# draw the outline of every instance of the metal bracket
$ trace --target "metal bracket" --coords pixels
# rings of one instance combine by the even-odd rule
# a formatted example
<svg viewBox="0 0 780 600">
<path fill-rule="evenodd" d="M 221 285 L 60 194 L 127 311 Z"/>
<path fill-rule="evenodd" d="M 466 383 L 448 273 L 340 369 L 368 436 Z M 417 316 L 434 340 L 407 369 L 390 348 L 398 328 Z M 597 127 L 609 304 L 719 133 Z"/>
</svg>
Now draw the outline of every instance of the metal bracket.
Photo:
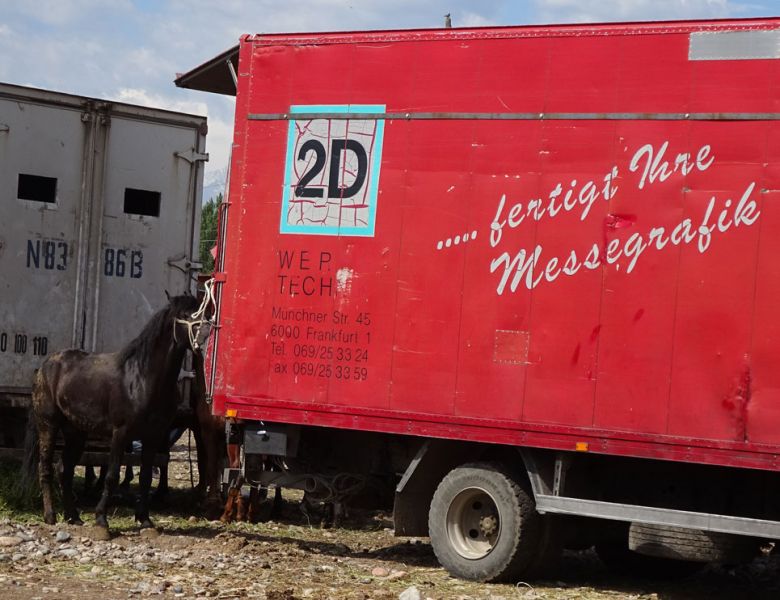
<svg viewBox="0 0 780 600">
<path fill-rule="evenodd" d="M 396 488 L 396 493 L 402 493 L 407 483 L 414 473 L 428 450 L 430 444 L 427 440 L 420 448 L 404 473 Z"/>
<path fill-rule="evenodd" d="M 561 496 L 565 485 L 566 474 L 570 465 L 571 457 L 566 454 L 558 453 L 556 457 L 554 465 L 553 488 L 552 492 L 554 496 Z"/>
<path fill-rule="evenodd" d="M 181 158 L 192 164 L 199 161 L 209 161 L 209 154 L 207 153 L 196 152 L 194 148 L 191 148 L 186 151 L 178 151 L 173 154 L 177 157 Z"/>
<path fill-rule="evenodd" d="M 552 494 L 552 490 L 553 472 L 554 468 L 547 459 L 548 455 L 545 451 L 537 451 L 526 448 L 518 449 L 520 453 L 532 486 L 532 489 L 535 497 L 545 494 Z"/>
<path fill-rule="evenodd" d="M 234 67 L 231 60 L 227 58 L 226 63 L 233 81 L 236 88 L 237 90 L 238 84 L 237 75 Z"/>
<path fill-rule="evenodd" d="M 203 268 L 203 264 L 199 262 L 190 260 L 185 256 L 180 256 L 182 257 L 168 259 L 167 263 L 169 267 L 174 267 L 185 273 L 192 271 L 198 271 Z"/>
</svg>

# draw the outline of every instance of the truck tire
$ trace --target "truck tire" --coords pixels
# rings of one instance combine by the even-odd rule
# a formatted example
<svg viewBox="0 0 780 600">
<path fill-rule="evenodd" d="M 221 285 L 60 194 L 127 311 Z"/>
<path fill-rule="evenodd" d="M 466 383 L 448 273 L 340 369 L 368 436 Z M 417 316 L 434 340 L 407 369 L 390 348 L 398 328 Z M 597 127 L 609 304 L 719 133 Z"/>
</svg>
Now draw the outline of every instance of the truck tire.
<svg viewBox="0 0 780 600">
<path fill-rule="evenodd" d="M 758 556 L 759 544 L 752 538 L 721 533 L 667 526 L 636 523 L 632 523 L 629 532 L 629 549 L 645 555 L 663 558 L 698 562 L 702 563 L 713 562 L 733 564 L 747 562 Z"/>
<path fill-rule="evenodd" d="M 560 550 L 550 519 L 537 513 L 532 493 L 527 483 L 512 475 L 509 470 L 495 463 L 469 463 L 454 469 L 445 476 L 434 493 L 429 512 L 429 533 L 434 552 L 441 565 L 453 575 L 465 579 L 489 582 L 496 581 L 515 581 L 521 578 L 530 579 L 539 576 Z"/>
<path fill-rule="evenodd" d="M 651 556 L 640 554 L 629 549 L 626 538 L 621 542 L 613 541 L 596 543 L 595 550 L 599 558 L 610 571 L 623 575 L 651 579 L 679 579 L 693 575 L 703 568 L 703 563 Z"/>
</svg>

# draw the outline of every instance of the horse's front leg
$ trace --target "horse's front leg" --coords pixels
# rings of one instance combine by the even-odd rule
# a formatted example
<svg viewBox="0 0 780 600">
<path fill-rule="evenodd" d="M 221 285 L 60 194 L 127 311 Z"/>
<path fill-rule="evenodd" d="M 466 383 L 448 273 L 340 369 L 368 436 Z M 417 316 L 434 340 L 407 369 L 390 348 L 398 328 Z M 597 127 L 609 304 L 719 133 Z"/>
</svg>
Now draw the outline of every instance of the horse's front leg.
<svg viewBox="0 0 780 600">
<path fill-rule="evenodd" d="M 139 494 L 136 505 L 135 518 L 141 525 L 141 529 L 154 527 L 149 516 L 149 494 L 151 486 L 154 460 L 159 443 L 159 439 L 150 436 L 142 440 L 142 445 L 141 464 L 139 478 Z"/>
<path fill-rule="evenodd" d="M 108 533 L 108 525 L 106 514 L 108 503 L 118 483 L 120 467 L 122 462 L 123 456 L 128 434 L 124 428 L 119 429 L 115 428 L 112 434 L 109 463 L 105 471 L 106 473 L 105 482 L 102 494 L 95 511 L 96 522 L 96 526 L 102 528 Z"/>
</svg>

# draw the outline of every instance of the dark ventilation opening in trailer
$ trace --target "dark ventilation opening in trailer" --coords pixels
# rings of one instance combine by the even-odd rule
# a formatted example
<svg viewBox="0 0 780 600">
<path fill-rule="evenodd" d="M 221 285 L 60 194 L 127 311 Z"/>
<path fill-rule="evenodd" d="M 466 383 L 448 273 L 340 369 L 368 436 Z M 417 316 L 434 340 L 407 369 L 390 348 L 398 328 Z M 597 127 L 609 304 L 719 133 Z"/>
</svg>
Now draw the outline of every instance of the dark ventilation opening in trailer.
<svg viewBox="0 0 780 600">
<path fill-rule="evenodd" d="M 160 212 L 161 193 L 159 192 L 129 188 L 125 188 L 124 197 L 124 212 L 127 214 L 158 217 Z"/>
<path fill-rule="evenodd" d="M 33 175 L 29 174 L 19 173 L 18 178 L 17 199 L 48 203 L 56 203 L 57 178 Z"/>
</svg>

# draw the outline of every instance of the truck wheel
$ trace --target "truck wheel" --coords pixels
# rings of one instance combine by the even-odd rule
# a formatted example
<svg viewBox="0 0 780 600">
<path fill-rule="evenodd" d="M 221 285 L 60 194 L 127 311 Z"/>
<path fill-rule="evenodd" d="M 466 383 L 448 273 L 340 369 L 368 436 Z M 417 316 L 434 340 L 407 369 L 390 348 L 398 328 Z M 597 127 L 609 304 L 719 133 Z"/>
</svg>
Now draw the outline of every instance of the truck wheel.
<svg viewBox="0 0 780 600">
<path fill-rule="evenodd" d="M 632 523 L 629 532 L 629 548 L 639 553 L 662 558 L 702 562 L 739 563 L 750 561 L 758 555 L 759 545 L 757 541 L 748 537 L 668 526 Z"/>
<path fill-rule="evenodd" d="M 622 542 L 612 541 L 599 543 L 594 547 L 599 558 L 609 570 L 622 575 L 652 579 L 679 579 L 693 575 L 702 569 L 704 565 L 702 563 L 643 555 L 629 549 L 626 538 Z"/>
<path fill-rule="evenodd" d="M 487 581 L 503 581 L 536 577 L 559 549 L 552 534 L 552 522 L 537 513 L 532 494 L 525 482 L 521 482 L 500 465 L 489 463 L 470 463 L 454 469 L 443 479 L 434 493 L 429 512 L 429 533 L 434 552 L 442 566 L 455 576 L 470 580 Z"/>
</svg>

